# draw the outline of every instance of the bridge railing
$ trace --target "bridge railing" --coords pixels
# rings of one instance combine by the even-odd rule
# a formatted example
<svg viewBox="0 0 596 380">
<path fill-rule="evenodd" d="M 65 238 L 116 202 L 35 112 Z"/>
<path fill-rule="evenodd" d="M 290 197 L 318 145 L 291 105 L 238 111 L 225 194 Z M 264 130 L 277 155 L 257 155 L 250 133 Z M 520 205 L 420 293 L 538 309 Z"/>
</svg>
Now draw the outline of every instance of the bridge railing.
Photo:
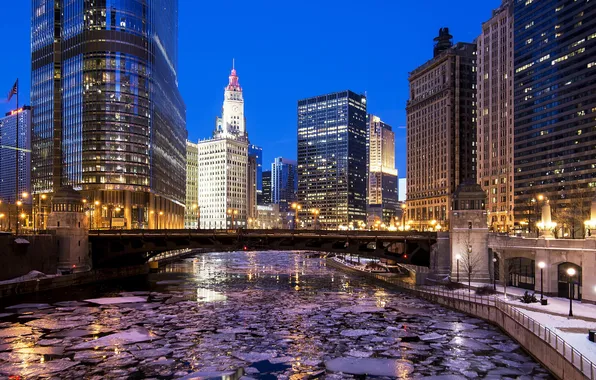
<svg viewBox="0 0 596 380">
<path fill-rule="evenodd" d="M 405 282 L 398 279 L 376 274 L 372 274 L 376 279 L 390 283 L 408 291 L 424 299 L 429 295 L 434 295 L 449 299 L 466 301 L 475 304 L 485 305 L 495 307 L 514 320 L 522 326 L 547 343 L 558 352 L 570 363 L 578 369 L 590 380 L 596 380 L 596 364 L 581 353 L 551 329 L 543 325 L 534 319 L 526 315 L 519 309 L 493 296 L 487 297 L 473 295 L 469 292 L 460 292 L 447 290 L 442 287 L 416 286 Z"/>
</svg>

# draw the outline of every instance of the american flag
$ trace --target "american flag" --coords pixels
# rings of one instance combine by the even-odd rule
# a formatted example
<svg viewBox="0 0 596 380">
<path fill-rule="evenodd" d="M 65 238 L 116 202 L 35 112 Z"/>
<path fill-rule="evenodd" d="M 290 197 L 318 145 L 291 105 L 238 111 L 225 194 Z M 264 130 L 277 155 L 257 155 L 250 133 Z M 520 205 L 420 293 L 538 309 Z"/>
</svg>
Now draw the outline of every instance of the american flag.
<svg viewBox="0 0 596 380">
<path fill-rule="evenodd" d="M 9 92 L 7 101 L 10 101 L 13 95 L 16 95 L 18 91 L 18 78 Z"/>
</svg>

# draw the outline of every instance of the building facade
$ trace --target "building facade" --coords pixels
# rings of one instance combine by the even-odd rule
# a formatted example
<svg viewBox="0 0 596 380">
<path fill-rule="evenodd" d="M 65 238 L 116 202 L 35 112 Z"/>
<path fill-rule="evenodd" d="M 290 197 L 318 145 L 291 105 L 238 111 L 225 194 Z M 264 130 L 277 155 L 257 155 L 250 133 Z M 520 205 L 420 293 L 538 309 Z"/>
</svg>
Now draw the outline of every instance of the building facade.
<svg viewBox="0 0 596 380">
<path fill-rule="evenodd" d="M 187 141 L 186 144 L 186 204 L 184 226 L 186 228 L 197 230 L 200 216 L 200 210 L 198 207 L 198 144 Z"/>
<path fill-rule="evenodd" d="M 410 95 L 406 108 L 407 118 L 407 218 L 412 221 L 412 229 L 430 229 L 435 223 L 447 228 L 452 195 L 461 182 L 468 181 L 476 182 L 476 45 L 468 43 L 452 44 L 452 38 L 447 28 L 442 28 L 439 32 L 434 49 L 434 58 L 411 72 L 409 77 Z"/>
<path fill-rule="evenodd" d="M 31 203 L 31 180 L 30 176 L 31 170 L 31 138 L 30 134 L 31 128 L 31 107 L 24 106 L 16 110 L 6 113 L 5 117 L 0 119 L 0 200 L 6 204 L 14 204 L 19 200 L 25 203 Z M 17 116 L 18 118 L 18 147 L 20 150 L 13 149 L 17 144 Z M 23 199 L 23 193 L 28 194 Z M 18 181 L 18 191 L 17 188 L 17 179 Z"/>
<path fill-rule="evenodd" d="M 247 197 L 248 201 L 247 208 L 247 217 L 250 219 L 255 219 L 257 216 L 257 206 L 258 192 L 257 188 L 258 168 L 257 157 L 253 155 L 250 155 L 250 146 L 249 148 L 249 152 L 247 170 Z"/>
<path fill-rule="evenodd" d="M 514 209 L 513 188 L 514 184 L 513 147 L 514 110 L 513 93 L 513 3 L 509 0 L 505 0 L 501 6 L 493 12 L 492 18 L 482 25 L 482 32 L 477 39 L 477 122 L 478 126 L 477 145 L 477 166 L 478 182 L 487 194 L 486 208 L 489 228 L 494 231 L 505 232 L 512 230 L 514 225 Z"/>
<path fill-rule="evenodd" d="M 198 143 L 198 204 L 201 213 L 200 222 L 200 228 L 216 229 L 237 228 L 246 227 L 249 210 L 248 188 L 249 156 L 248 150 L 249 146 L 245 125 L 243 93 L 235 69 L 232 69 L 229 79 L 229 83 L 224 92 L 224 100 L 222 110 L 222 116 L 216 119 L 216 126 L 212 138 Z"/>
<path fill-rule="evenodd" d="M 271 165 L 271 203 L 279 205 L 280 211 L 285 212 L 291 209 L 291 204 L 297 200 L 298 176 L 297 161 L 279 157 L 278 156 Z"/>
<path fill-rule="evenodd" d="M 314 210 L 318 211 L 318 221 L 323 229 L 353 228 L 366 220 L 367 157 L 366 140 L 367 133 L 366 118 L 366 97 L 350 91 L 342 91 L 298 101 L 298 201 L 303 209 L 299 219 L 308 227 L 314 227 Z"/>
<path fill-rule="evenodd" d="M 254 157 L 256 164 L 256 189 L 257 203 L 261 205 L 262 191 L 262 185 L 263 179 L 262 181 L 263 163 L 263 152 L 262 147 L 257 146 L 253 144 L 249 144 L 249 157 Z"/>
<path fill-rule="evenodd" d="M 270 205 L 272 202 L 272 174 L 271 170 L 266 170 L 268 171 L 263 171 L 262 175 L 263 183 L 263 190 L 262 194 L 261 203 L 260 205 Z"/>
<path fill-rule="evenodd" d="M 34 193 L 50 195 L 62 186 L 72 185 L 75 190 L 80 190 L 90 205 L 95 228 L 155 228 L 158 224 L 163 228 L 182 228 L 184 224 L 185 180 L 186 109 L 178 88 L 178 2 L 167 0 L 133 0 L 124 2 L 43 0 L 32 0 L 31 44 L 32 48 L 31 105 L 35 111 L 32 118 L 32 184 Z"/>
<path fill-rule="evenodd" d="M 251 221 L 249 228 L 258 229 L 289 229 L 293 226 L 294 215 L 294 211 L 281 211 L 278 204 L 271 204 L 267 205 L 257 205 L 257 218 Z"/>
<path fill-rule="evenodd" d="M 515 110 L 514 114 L 515 220 L 523 229 L 535 230 L 541 212 L 536 200 L 545 197 L 550 202 L 554 221 L 558 223 L 558 235 L 569 237 L 581 237 L 584 233 L 583 221 L 589 218 L 590 202 L 596 191 L 596 129 L 593 124 L 596 113 L 596 8 L 592 1 L 559 1 L 555 0 L 529 1 L 516 0 L 514 4 L 514 94 Z"/>
<path fill-rule="evenodd" d="M 378 116 L 368 114 L 368 144 L 369 148 L 368 152 L 369 160 L 368 166 L 369 170 L 368 175 L 368 206 L 367 210 L 369 222 L 371 217 L 378 218 L 384 223 L 389 224 L 392 218 L 396 217 L 399 206 L 398 203 L 398 173 L 395 167 L 395 135 L 390 126 L 383 122 Z"/>
</svg>

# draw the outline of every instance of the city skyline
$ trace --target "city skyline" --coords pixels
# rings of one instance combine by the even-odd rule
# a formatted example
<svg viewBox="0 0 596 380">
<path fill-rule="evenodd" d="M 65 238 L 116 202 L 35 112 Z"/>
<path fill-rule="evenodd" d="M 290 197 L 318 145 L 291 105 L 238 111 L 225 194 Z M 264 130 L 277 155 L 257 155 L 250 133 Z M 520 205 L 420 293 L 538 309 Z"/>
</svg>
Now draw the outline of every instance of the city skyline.
<svg viewBox="0 0 596 380">
<path fill-rule="evenodd" d="M 407 99 L 407 73 L 427 60 L 426 49 L 418 48 L 429 44 L 439 27 L 449 27 L 455 40 L 470 42 L 480 33 L 481 23 L 490 17 L 491 11 L 500 5 L 500 0 L 484 2 L 461 1 L 454 5 L 435 1 L 430 4 L 409 4 L 403 6 L 379 1 L 364 6 L 367 13 L 378 13 L 380 23 L 372 30 L 362 32 L 357 38 L 359 42 L 374 47 L 379 54 L 373 58 L 365 55 L 349 60 L 342 59 L 339 52 L 347 47 L 342 44 L 331 51 L 325 51 L 325 42 L 313 42 L 306 51 L 299 49 L 300 36 L 295 31 L 312 23 L 327 31 L 359 16 L 348 3 L 340 7 L 333 1 L 321 5 L 318 15 L 304 14 L 307 4 L 288 19 L 280 18 L 278 8 L 269 9 L 263 5 L 248 5 L 237 2 L 222 4 L 197 4 L 193 1 L 180 0 L 179 80 L 180 88 L 187 107 L 187 124 L 190 140 L 196 142 L 212 132 L 213 114 L 220 109 L 221 79 L 228 74 L 233 58 L 243 75 L 248 103 L 246 112 L 248 117 L 251 142 L 263 147 L 263 163 L 269 163 L 280 156 L 296 159 L 296 117 L 295 104 L 299 99 L 350 88 L 359 93 L 366 92 L 369 100 L 369 111 L 382 117 L 396 131 L 396 164 L 401 176 L 405 175 L 405 103 Z M 11 54 L 15 60 L 0 63 L 0 84 L 8 89 L 18 75 L 21 85 L 20 104 L 29 104 L 30 60 L 29 20 L 31 15 L 30 1 L 0 4 L 1 14 L 10 15 L 0 27 L 0 32 L 10 37 L 16 47 Z M 196 14 L 226 14 L 229 11 L 251 17 L 236 17 L 243 34 L 225 30 L 220 36 L 211 34 L 202 41 L 196 42 L 195 36 L 212 29 L 218 22 L 217 18 L 199 17 L 201 24 L 196 25 Z M 426 12 L 429 5 L 434 9 L 423 24 L 400 15 Z M 273 21 L 271 29 L 283 29 L 271 34 L 258 25 L 261 18 Z M 15 107 L 13 102 L 0 104 L 1 114 Z M 475 10 L 472 14 L 466 12 L 472 5 Z M 276 93 L 276 97 L 267 97 L 267 93 Z M 284 84 L 284 91 L 279 91 L 279 84 Z M 409 33 L 414 27 L 418 33 Z M 407 39 L 397 40 L 406 35 Z M 284 22 L 290 23 L 286 29 Z"/>
</svg>

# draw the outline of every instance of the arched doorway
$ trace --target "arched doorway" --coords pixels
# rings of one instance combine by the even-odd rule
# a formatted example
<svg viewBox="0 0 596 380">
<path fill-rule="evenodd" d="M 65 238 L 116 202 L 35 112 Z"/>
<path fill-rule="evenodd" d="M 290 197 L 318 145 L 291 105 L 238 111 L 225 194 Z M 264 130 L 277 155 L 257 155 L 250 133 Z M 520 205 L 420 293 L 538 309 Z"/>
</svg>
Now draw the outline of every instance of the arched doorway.
<svg viewBox="0 0 596 380">
<path fill-rule="evenodd" d="M 530 290 L 535 290 L 535 261 L 528 258 L 518 257 L 516 258 L 507 259 L 505 263 L 505 274 L 508 274 L 507 283 L 508 281 L 508 286 L 512 286 Z"/>
<path fill-rule="evenodd" d="M 581 300 L 581 296 L 582 286 L 581 282 L 582 280 L 582 268 L 574 263 L 565 262 L 558 265 L 558 296 L 560 297 L 569 299 L 571 294 L 572 299 Z M 572 279 L 572 286 L 570 291 L 569 284 L 569 277 L 566 271 L 570 268 L 574 268 L 576 272 Z"/>
</svg>

